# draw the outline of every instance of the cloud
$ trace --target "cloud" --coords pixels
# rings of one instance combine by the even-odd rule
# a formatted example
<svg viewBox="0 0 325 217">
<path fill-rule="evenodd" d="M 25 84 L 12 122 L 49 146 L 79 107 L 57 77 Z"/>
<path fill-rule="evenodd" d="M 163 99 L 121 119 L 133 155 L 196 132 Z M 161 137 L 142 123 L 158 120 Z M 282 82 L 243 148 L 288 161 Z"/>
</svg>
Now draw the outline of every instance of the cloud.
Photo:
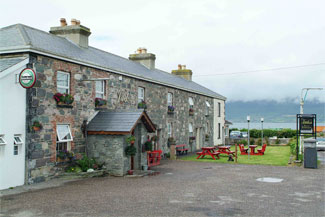
<svg viewBox="0 0 325 217">
<path fill-rule="evenodd" d="M 60 17 L 80 19 L 81 24 L 91 28 L 90 45 L 127 58 L 129 54 L 134 52 L 138 47 L 146 47 L 148 51 L 156 54 L 156 66 L 168 72 L 176 68 L 179 63 L 187 65 L 194 73 L 193 80 L 225 96 L 230 100 L 248 100 L 265 99 L 282 100 L 288 98 L 299 98 L 301 88 L 308 87 L 325 86 L 325 65 L 279 71 L 273 71 L 233 75 L 211 76 L 207 77 L 200 75 L 226 73 L 302 65 L 325 62 L 325 24 L 324 1 L 316 0 L 311 3 L 307 1 L 298 0 L 294 2 L 277 0 L 270 1 L 250 0 L 217 0 L 197 1 L 193 0 L 163 1 L 128 0 L 120 1 L 106 0 L 88 1 L 75 0 L 65 1 L 61 0 L 51 1 L 31 0 L 27 2 L 13 0 L 2 3 L 2 18 L 0 22 L 0 26 L 6 26 L 16 23 L 21 23 L 47 31 L 52 26 L 58 26 Z M 323 100 L 325 93 L 320 91 L 311 93 L 311 97 Z M 33 5 L 33 11 L 26 13 L 25 9 Z"/>
</svg>

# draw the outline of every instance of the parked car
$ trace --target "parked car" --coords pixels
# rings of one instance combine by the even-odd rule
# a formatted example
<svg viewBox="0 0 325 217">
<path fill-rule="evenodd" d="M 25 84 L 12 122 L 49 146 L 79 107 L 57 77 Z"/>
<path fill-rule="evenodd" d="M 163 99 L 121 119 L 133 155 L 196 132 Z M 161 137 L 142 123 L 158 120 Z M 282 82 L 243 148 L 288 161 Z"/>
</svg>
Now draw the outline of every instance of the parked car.
<svg viewBox="0 0 325 217">
<path fill-rule="evenodd" d="M 241 138 L 241 132 L 239 131 L 231 131 L 230 136 L 230 138 Z"/>
<path fill-rule="evenodd" d="M 324 150 L 325 152 L 325 138 L 317 138 L 316 147 L 317 150 Z"/>
<path fill-rule="evenodd" d="M 248 133 L 246 132 L 241 132 L 241 137 L 243 138 L 247 138 L 248 137 Z"/>
</svg>

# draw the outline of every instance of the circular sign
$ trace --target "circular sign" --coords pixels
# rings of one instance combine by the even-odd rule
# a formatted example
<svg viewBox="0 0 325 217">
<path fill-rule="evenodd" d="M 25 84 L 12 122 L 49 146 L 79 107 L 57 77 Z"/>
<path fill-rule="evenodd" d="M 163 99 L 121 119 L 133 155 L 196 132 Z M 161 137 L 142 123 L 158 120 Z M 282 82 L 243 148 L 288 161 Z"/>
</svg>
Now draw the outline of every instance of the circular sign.
<svg viewBox="0 0 325 217">
<path fill-rule="evenodd" d="M 22 87 L 26 88 L 30 88 L 33 87 L 36 81 L 36 74 L 33 69 L 27 68 L 23 69 L 19 75 L 19 83 L 20 83 Z"/>
</svg>

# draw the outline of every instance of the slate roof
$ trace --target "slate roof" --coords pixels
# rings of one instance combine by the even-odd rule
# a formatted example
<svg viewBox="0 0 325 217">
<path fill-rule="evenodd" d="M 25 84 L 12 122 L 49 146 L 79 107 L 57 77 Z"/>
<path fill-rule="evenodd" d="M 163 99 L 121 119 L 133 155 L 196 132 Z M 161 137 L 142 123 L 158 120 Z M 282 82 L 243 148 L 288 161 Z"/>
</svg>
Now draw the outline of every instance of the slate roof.
<svg viewBox="0 0 325 217">
<path fill-rule="evenodd" d="M 64 38 L 21 24 L 17 24 L 6 27 L 0 29 L 0 53 L 8 53 L 29 51 L 39 53 L 69 60 L 76 61 L 81 64 L 89 65 L 89 66 L 127 75 L 152 82 L 200 94 L 224 100 L 226 100 L 225 97 L 196 83 L 157 69 L 151 70 L 140 64 L 119 56 L 98 49 L 93 47 L 83 48 Z"/>
<path fill-rule="evenodd" d="M 16 58 L 8 58 L 0 59 L 0 73 L 5 70 L 11 67 L 12 66 L 17 64 L 22 61 L 26 59 L 28 57 L 18 57 Z"/>
<path fill-rule="evenodd" d="M 108 132 L 131 132 L 131 131 L 135 126 L 142 116 L 146 114 L 143 109 L 137 109 L 135 110 L 114 110 L 100 111 L 90 122 L 87 127 L 87 131 Z M 154 125 L 151 122 L 149 118 L 150 124 Z"/>
</svg>

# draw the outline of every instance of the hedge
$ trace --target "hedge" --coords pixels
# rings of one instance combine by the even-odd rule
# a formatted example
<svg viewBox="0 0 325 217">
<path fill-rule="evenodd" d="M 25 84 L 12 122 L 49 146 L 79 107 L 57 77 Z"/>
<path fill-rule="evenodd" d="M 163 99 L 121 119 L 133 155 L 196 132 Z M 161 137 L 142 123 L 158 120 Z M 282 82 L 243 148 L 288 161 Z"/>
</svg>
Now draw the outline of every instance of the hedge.
<svg viewBox="0 0 325 217">
<path fill-rule="evenodd" d="M 288 129 L 275 130 L 273 129 L 264 129 L 263 132 L 263 137 L 273 137 L 275 136 L 279 138 L 291 138 L 296 136 L 296 130 Z M 262 130 L 256 129 L 251 129 L 250 132 L 250 137 L 253 138 L 260 138 L 261 136 Z M 243 129 L 239 131 L 246 132 L 247 132 L 247 129 Z M 230 132 L 239 129 L 233 128 L 235 129 L 231 129 Z"/>
</svg>

